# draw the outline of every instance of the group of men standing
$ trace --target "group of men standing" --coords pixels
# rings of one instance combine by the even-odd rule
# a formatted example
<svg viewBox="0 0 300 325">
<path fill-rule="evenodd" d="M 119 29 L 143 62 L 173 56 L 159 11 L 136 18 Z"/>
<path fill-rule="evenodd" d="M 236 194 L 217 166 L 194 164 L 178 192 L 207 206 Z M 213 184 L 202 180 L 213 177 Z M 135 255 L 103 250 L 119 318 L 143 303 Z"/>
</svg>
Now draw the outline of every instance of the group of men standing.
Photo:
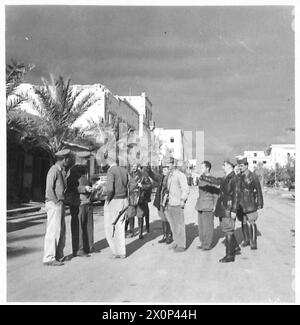
<svg viewBox="0 0 300 325">
<path fill-rule="evenodd" d="M 210 250 L 213 244 L 214 216 L 219 218 L 221 228 L 225 236 L 226 255 L 219 261 L 223 263 L 232 262 L 235 260 L 235 255 L 241 254 L 241 249 L 234 234 L 236 217 L 241 222 L 244 241 L 243 240 L 242 247 L 251 246 L 251 249 L 257 249 L 257 228 L 256 221 L 258 218 L 258 210 L 263 208 L 263 198 L 261 186 L 258 177 L 248 169 L 248 163 L 246 158 L 238 159 L 236 166 L 230 160 L 225 160 L 223 164 L 223 168 L 225 176 L 221 178 L 216 178 L 210 175 L 211 165 L 207 160 L 202 163 L 202 175 L 200 176 L 199 191 L 199 197 L 195 208 L 198 212 L 199 236 L 201 244 L 198 248 L 204 250 Z"/>
<path fill-rule="evenodd" d="M 184 208 L 189 195 L 189 188 L 186 175 L 177 166 L 175 159 L 171 158 L 161 167 L 159 172 L 153 171 L 150 165 L 141 169 L 137 164 L 133 164 L 129 171 L 115 162 L 111 163 L 107 173 L 107 181 L 104 189 L 106 196 L 104 208 L 104 224 L 106 238 L 114 258 L 126 258 L 126 248 L 125 235 L 129 225 L 129 237 L 134 237 L 134 218 L 138 218 L 139 239 L 143 240 L 144 218 L 146 222 L 146 230 L 150 233 L 149 222 L 149 206 L 153 185 L 157 188 L 154 201 L 154 205 L 162 222 L 163 236 L 158 243 L 172 244 L 169 248 L 177 252 L 184 252 L 186 248 L 186 235 L 184 215 Z M 87 175 L 87 163 L 90 153 L 86 152 L 76 153 L 81 162 L 74 164 L 74 156 L 69 149 L 60 151 L 56 155 L 57 161 L 49 170 L 46 183 L 46 200 L 45 207 L 47 214 L 47 226 L 44 245 L 44 254 L 43 261 L 45 265 L 60 266 L 65 261 L 74 257 L 89 257 L 91 253 L 98 252 L 94 247 L 92 193 L 98 189 L 90 185 Z M 232 262 L 241 251 L 235 236 L 235 219 L 241 220 L 244 239 L 242 246 L 251 246 L 251 249 L 257 249 L 257 230 L 256 221 L 258 217 L 257 210 L 263 208 L 263 198 L 260 183 L 257 176 L 249 170 L 246 158 L 237 161 L 237 166 L 228 160 L 223 162 L 224 177 L 216 178 L 211 175 L 211 163 L 205 160 L 201 165 L 201 175 L 198 182 L 199 194 L 195 208 L 198 212 L 198 225 L 200 244 L 199 249 L 206 251 L 212 249 L 214 228 L 214 216 L 219 217 L 221 228 L 225 235 L 226 254 L 219 262 Z M 65 205 L 70 206 L 71 220 L 72 248 L 73 255 L 67 259 L 62 252 L 65 245 Z"/>
<path fill-rule="evenodd" d="M 129 224 L 130 228 L 130 237 L 134 237 L 134 217 L 137 216 L 139 224 L 139 238 L 143 239 L 143 219 L 146 218 L 146 228 L 149 233 L 149 225 L 147 225 L 147 218 L 149 221 L 149 209 L 148 205 L 151 195 L 151 190 L 154 185 L 157 187 L 154 204 L 162 221 L 163 237 L 158 243 L 172 244 L 170 247 L 176 252 L 183 252 L 186 248 L 186 237 L 184 217 L 184 207 L 189 194 L 189 188 L 185 174 L 180 171 L 177 167 L 174 159 L 170 159 L 162 168 L 160 173 L 154 172 L 149 165 L 140 171 L 134 163 L 129 174 L 124 167 L 114 165 L 108 170 L 108 174 L 106 188 L 107 198 L 104 209 L 105 227 L 106 237 L 114 258 L 126 258 L 125 235 L 125 229 Z M 111 226 L 119 212 L 127 210 L 127 222 L 121 220 L 116 223 L 114 231 Z M 128 194 L 126 197 L 126 190 Z"/>
<path fill-rule="evenodd" d="M 90 257 L 90 253 L 98 252 L 94 247 L 94 235 L 93 210 L 91 196 L 94 189 L 89 182 L 87 175 L 87 163 L 90 153 L 88 152 L 80 152 L 76 154 L 79 162 L 75 164 L 74 154 L 67 148 L 56 153 L 56 163 L 49 169 L 46 182 L 45 209 L 47 213 L 47 224 L 44 245 L 44 252 L 43 261 L 44 265 L 55 266 L 61 266 L 66 261 L 74 257 Z M 67 205 L 70 209 L 71 219 L 72 251 L 72 256 L 64 256 L 63 252 L 65 244 L 66 229 L 65 220 L 65 211 Z"/>
</svg>

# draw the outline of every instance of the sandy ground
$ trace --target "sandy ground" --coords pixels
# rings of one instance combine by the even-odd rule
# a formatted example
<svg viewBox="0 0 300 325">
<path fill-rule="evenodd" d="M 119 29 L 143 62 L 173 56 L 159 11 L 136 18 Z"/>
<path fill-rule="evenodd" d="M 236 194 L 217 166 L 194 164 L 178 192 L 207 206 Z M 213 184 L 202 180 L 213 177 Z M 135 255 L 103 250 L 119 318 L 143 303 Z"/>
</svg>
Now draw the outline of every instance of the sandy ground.
<svg viewBox="0 0 300 325">
<path fill-rule="evenodd" d="M 144 240 L 140 240 L 136 237 L 127 240 L 127 259 L 113 259 L 104 235 L 102 207 L 95 207 L 95 235 L 96 247 L 102 251 L 87 258 L 75 258 L 61 267 L 47 267 L 42 265 L 43 244 L 46 222 L 45 217 L 10 218 L 8 222 L 7 249 L 7 302 L 150 302 L 154 303 L 163 302 L 195 303 L 212 302 L 295 302 L 294 283 L 295 246 L 294 239 L 294 219 L 295 215 L 294 202 L 290 195 L 271 191 L 265 192 L 265 208 L 261 210 L 258 222 L 259 234 L 257 251 L 251 251 L 249 247 L 244 248 L 234 263 L 222 264 L 217 261 L 224 256 L 223 238 L 219 227 L 219 221 L 215 217 L 214 249 L 204 252 L 195 248 L 200 243 L 197 234 L 197 214 L 194 208 L 197 196 L 197 188 L 192 188 L 185 210 L 185 214 L 188 249 L 183 253 L 175 253 L 168 249 L 167 245 L 158 243 L 161 233 L 161 225 L 155 209 L 150 202 L 150 212 L 151 232 L 145 236 Z M 67 240 L 65 250 L 66 255 L 71 254 L 70 216 L 66 216 Z M 239 221 L 236 226 L 237 241 L 243 240 Z"/>
</svg>

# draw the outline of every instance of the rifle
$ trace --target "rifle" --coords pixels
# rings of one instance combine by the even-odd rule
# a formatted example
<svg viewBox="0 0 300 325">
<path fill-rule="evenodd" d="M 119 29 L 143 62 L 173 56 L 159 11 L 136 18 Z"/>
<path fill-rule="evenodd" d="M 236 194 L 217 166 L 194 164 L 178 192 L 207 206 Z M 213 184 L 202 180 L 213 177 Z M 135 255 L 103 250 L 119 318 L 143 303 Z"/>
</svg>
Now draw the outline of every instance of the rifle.
<svg viewBox="0 0 300 325">
<path fill-rule="evenodd" d="M 125 212 L 128 208 L 130 206 L 128 205 L 119 212 L 117 217 L 112 224 L 113 226 L 113 232 L 112 237 L 114 237 L 116 223 L 118 222 L 121 217 Z"/>
</svg>

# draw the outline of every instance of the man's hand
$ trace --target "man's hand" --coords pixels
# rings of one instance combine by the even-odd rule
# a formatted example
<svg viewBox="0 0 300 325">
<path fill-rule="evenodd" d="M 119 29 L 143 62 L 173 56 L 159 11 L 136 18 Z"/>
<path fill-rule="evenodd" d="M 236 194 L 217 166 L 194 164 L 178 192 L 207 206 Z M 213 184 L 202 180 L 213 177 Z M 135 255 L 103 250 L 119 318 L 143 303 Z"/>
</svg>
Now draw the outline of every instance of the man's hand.
<svg viewBox="0 0 300 325">
<path fill-rule="evenodd" d="M 262 207 L 262 206 L 258 206 L 258 210 L 263 208 Z"/>
<path fill-rule="evenodd" d="M 236 219 L 236 213 L 235 212 L 231 212 L 231 217 L 232 219 Z"/>
<path fill-rule="evenodd" d="M 88 186 L 85 186 L 85 188 L 86 192 L 90 193 L 92 191 L 92 187 Z"/>
</svg>

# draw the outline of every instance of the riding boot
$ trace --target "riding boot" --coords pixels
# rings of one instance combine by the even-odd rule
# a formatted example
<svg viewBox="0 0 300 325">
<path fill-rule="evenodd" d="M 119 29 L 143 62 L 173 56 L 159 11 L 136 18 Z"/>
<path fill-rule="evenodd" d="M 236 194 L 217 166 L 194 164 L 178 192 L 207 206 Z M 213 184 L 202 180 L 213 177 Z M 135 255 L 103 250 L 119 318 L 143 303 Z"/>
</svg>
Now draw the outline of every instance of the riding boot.
<svg viewBox="0 0 300 325">
<path fill-rule="evenodd" d="M 252 250 L 256 250 L 257 248 L 257 227 L 255 223 L 250 225 L 250 242 L 251 248 Z"/>
<path fill-rule="evenodd" d="M 225 243 L 226 250 L 226 254 L 223 258 L 218 261 L 222 263 L 234 262 L 235 258 L 234 249 L 233 234 L 226 234 Z"/>
<path fill-rule="evenodd" d="M 145 218 L 142 217 L 138 218 L 139 234 L 139 239 L 143 239 L 143 223 L 144 219 Z"/>
<path fill-rule="evenodd" d="M 166 244 L 171 244 L 173 241 L 173 237 L 170 225 L 168 221 L 166 221 Z"/>
<path fill-rule="evenodd" d="M 250 244 L 250 240 L 249 227 L 247 222 L 242 222 L 242 229 L 244 240 L 241 246 L 244 247 L 249 246 Z"/>
<path fill-rule="evenodd" d="M 158 241 L 158 243 L 162 243 L 166 242 L 167 238 L 167 233 L 166 228 L 167 226 L 165 221 L 162 221 L 162 227 L 163 235 L 162 239 Z"/>
<path fill-rule="evenodd" d="M 235 255 L 239 255 L 241 254 L 241 250 L 240 246 L 239 246 L 235 236 L 235 234 L 233 234 L 233 240 L 232 238 L 234 245 L 234 251 Z"/>
<path fill-rule="evenodd" d="M 130 218 L 128 219 L 129 229 L 130 227 L 129 232 L 128 238 L 129 237 L 131 238 L 134 237 L 134 217 Z"/>
</svg>

